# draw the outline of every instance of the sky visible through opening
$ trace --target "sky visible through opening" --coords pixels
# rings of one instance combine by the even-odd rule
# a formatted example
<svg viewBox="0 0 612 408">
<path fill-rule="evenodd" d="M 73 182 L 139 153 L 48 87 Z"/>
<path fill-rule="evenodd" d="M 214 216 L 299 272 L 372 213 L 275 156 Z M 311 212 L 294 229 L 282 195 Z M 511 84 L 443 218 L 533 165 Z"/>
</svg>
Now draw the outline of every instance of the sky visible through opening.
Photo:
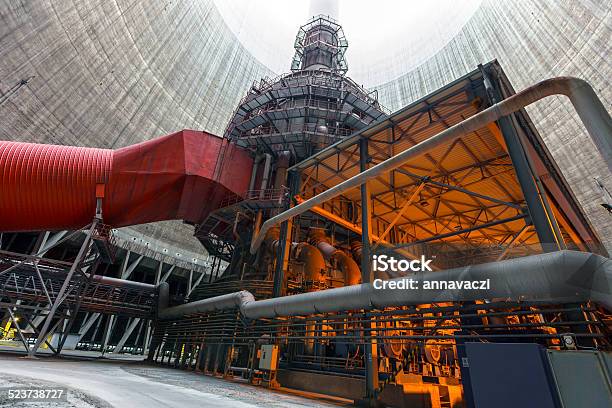
<svg viewBox="0 0 612 408">
<path fill-rule="evenodd" d="M 456 36 L 480 6 L 482 0 L 336 0 L 215 0 L 215 5 L 234 34 L 253 56 L 277 74 L 289 71 L 290 62 L 294 53 L 293 44 L 297 30 L 315 13 L 338 14 L 334 16 L 342 26 L 349 44 L 347 55 L 349 70 L 348 75 L 361 84 L 371 87 L 390 81 L 413 69 L 431 57 Z"/>
</svg>

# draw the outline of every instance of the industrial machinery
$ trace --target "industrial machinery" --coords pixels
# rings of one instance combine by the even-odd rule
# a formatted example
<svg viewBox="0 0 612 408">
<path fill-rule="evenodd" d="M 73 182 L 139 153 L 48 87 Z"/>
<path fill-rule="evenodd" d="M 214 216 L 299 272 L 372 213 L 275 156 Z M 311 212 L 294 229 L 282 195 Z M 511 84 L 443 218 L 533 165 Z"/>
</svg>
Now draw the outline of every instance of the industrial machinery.
<svg viewBox="0 0 612 408">
<path fill-rule="evenodd" d="M 254 159 L 248 191 L 240 198 L 228 198 L 196 227 L 196 234 L 209 252 L 219 258 L 209 281 L 196 288 L 186 304 L 160 309 L 149 358 L 156 362 L 216 375 L 239 376 L 257 384 L 270 373 L 261 360 L 279 347 L 276 380 L 284 386 L 360 400 L 377 400 L 393 406 L 456 407 L 474 403 L 463 382 L 470 376 L 466 345 L 481 342 L 536 344 L 547 350 L 567 350 L 567 337 L 584 349 L 610 350 L 609 283 L 574 297 L 583 285 L 567 285 L 572 276 L 610 276 L 610 260 L 581 211 L 522 106 L 504 111 L 503 102 L 515 94 L 498 63 L 493 61 L 391 115 L 386 115 L 373 93 L 367 93 L 345 76 L 344 37 L 338 23 L 320 15 L 299 30 L 291 73 L 255 85 L 238 105 L 225 133 L 227 139 L 252 151 Z M 498 276 L 491 290 L 480 292 L 409 291 L 373 290 L 371 280 L 397 278 L 397 274 L 371 270 L 372 254 L 431 260 L 434 271 L 426 278 Z M 478 120 L 498 108 L 500 116 Z M 444 142 L 436 142 L 451 132 L 456 132 Z M 463 126 L 469 117 L 475 125 Z"/>
<path fill-rule="evenodd" d="M 263 79 L 252 87 L 236 108 L 224 134 L 225 138 L 254 152 L 254 159 L 248 191 L 239 199 L 231 197 L 196 227 L 196 235 L 210 253 L 229 263 L 229 267 L 215 272 L 218 284 L 230 280 L 250 281 L 249 289 L 271 293 L 270 281 L 273 273 L 269 257 L 277 239 L 275 230 L 270 233 L 267 252 L 260 254 L 255 261 L 247 255 L 251 234 L 258 229 L 262 221 L 279 212 L 289 204 L 290 182 L 287 171 L 289 166 L 367 126 L 385 115 L 375 92 L 368 92 L 346 76 L 347 64 L 344 56 L 347 46 L 342 27 L 332 18 L 320 15 L 301 27 L 295 41 L 295 55 L 291 65 L 291 72 L 274 79 Z M 289 249 L 296 258 L 302 259 L 300 268 L 305 270 L 295 276 L 304 282 L 291 282 L 292 287 L 308 285 L 316 287 L 322 283 L 323 259 L 313 260 L 312 255 L 318 253 L 312 246 L 304 242 Z M 340 256 L 343 251 L 330 247 L 326 256 L 331 256 L 334 251 Z M 341 262 L 354 264 L 350 256 L 344 255 Z M 201 289 L 216 293 L 219 286 Z M 326 240 L 323 233 L 319 240 Z"/>
<path fill-rule="evenodd" d="M 0 208 L 12 216 L 0 218 L 1 230 L 74 229 L 94 219 L 88 240 L 103 222 L 113 227 L 169 219 L 181 219 L 195 226 L 195 235 L 214 259 L 210 273 L 181 293 L 158 277 L 148 292 L 156 303 L 148 353 L 149 361 L 197 371 L 345 397 L 372 405 L 378 402 L 396 406 L 448 407 L 473 406 L 481 379 L 479 356 L 502 355 L 504 347 L 482 350 L 480 343 L 518 344 L 559 363 L 558 353 L 565 351 L 603 353 L 610 349 L 612 263 L 564 180 L 523 107 L 547 96 L 560 93 L 569 97 L 598 147 L 612 134 L 609 115 L 589 85 L 575 78 L 554 78 L 516 94 L 497 61 L 489 62 L 396 112 L 387 114 L 373 91 L 367 91 L 347 77 L 346 42 L 341 26 L 329 17 L 317 16 L 299 29 L 290 73 L 254 84 L 237 107 L 222 138 L 189 130 L 116 151 L 61 147 L 48 151 L 40 145 L 0 143 L 0 165 L 17 169 L 7 185 L 27 187 L 30 195 L 15 193 Z M 407 276 L 372 268 L 372 255 L 418 260 L 432 268 L 407 275 L 422 282 L 491 280 L 482 290 L 465 291 L 438 287 L 431 290 L 379 289 L 372 282 L 398 282 Z M 42 170 L 66 195 L 45 203 L 35 198 L 48 194 L 46 180 L 18 175 L 39 174 L 28 159 L 32 154 L 50 167 Z M 42 265 L 36 255 L 21 263 L 4 261 L 0 279 L 12 271 L 35 278 Z M 106 281 L 82 268 L 86 253 L 79 253 L 74 268 L 64 264 L 63 286 L 69 286 L 73 275 L 93 283 Z M 78 295 L 73 302 L 95 313 L 95 296 Z M 81 165 L 88 177 L 80 178 L 69 170 L 60 176 L 54 166 L 76 168 Z M 52 312 L 36 344 L 43 343 L 50 324 L 60 325 Z M 6 296 L 14 307 L 25 292 L 15 289 Z M 37 214 L 24 222 L 24 207 Z M 61 212 L 64 202 L 72 205 L 70 212 Z M 560 378 L 559 372 L 546 378 Z"/>
</svg>

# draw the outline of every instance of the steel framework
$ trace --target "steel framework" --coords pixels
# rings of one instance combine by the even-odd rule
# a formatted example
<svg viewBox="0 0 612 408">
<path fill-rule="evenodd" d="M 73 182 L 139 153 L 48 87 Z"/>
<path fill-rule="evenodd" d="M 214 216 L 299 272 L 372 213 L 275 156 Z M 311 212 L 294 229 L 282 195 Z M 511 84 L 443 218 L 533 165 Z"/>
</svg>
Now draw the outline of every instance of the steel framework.
<svg viewBox="0 0 612 408">
<path fill-rule="evenodd" d="M 84 228 L 85 237 L 73 262 L 60 261 L 42 257 L 46 252 L 81 233 L 81 229 L 68 234 L 62 234 L 62 238 L 32 255 L 27 255 L 0 250 L 0 295 L 2 310 L 6 310 L 14 327 L 29 356 L 33 357 L 44 342 L 55 354 L 59 355 L 80 311 L 97 316 L 104 314 L 128 316 L 139 319 L 152 319 L 154 315 L 156 294 L 156 286 L 95 275 L 96 271 L 103 259 L 107 259 L 112 252 L 101 238 L 108 237 L 108 229 L 95 219 L 92 224 Z M 57 332 L 61 335 L 55 347 L 50 344 L 49 336 Z M 25 326 L 19 325 L 19 318 L 27 321 Z M 31 345 L 29 338 L 34 341 Z"/>
</svg>

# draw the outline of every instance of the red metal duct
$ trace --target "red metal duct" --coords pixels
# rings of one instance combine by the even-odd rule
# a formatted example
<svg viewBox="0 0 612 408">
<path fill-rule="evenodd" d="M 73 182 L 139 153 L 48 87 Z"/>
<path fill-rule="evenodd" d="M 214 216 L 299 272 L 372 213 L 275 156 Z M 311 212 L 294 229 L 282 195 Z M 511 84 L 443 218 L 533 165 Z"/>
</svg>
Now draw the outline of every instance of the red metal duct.
<svg viewBox="0 0 612 408">
<path fill-rule="evenodd" d="M 74 229 L 83 227 L 93 219 L 96 206 L 96 185 L 104 185 L 103 222 L 114 227 L 119 227 L 164 220 L 179 219 L 198 224 L 228 194 L 242 195 L 248 188 L 253 161 L 248 152 L 226 140 L 204 132 L 184 130 L 176 133 L 117 150 L 0 141 L 0 231 L 28 231 Z M 98 186 L 98 194 L 103 187 Z"/>
</svg>

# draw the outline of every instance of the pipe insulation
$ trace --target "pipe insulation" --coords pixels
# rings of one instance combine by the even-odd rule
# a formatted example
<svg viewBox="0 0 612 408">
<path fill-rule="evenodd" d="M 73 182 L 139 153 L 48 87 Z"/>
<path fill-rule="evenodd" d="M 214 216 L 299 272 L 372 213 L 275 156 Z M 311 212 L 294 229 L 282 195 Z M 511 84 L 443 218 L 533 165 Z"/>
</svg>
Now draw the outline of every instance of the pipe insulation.
<svg viewBox="0 0 612 408">
<path fill-rule="evenodd" d="M 336 261 L 337 265 L 343 274 L 345 286 L 355 285 L 361 282 L 361 271 L 356 261 L 343 251 L 336 248 L 330 244 L 328 239 L 325 234 L 324 230 L 317 228 L 311 228 L 310 235 L 310 239 L 317 247 L 326 259 Z"/>
<path fill-rule="evenodd" d="M 251 319 L 296 316 L 354 310 L 382 309 L 387 307 L 404 306 L 453 301 L 470 301 L 484 299 L 528 300 L 560 303 L 592 300 L 612 310 L 612 260 L 592 253 L 565 250 L 513 259 L 409 276 L 420 281 L 482 281 L 490 279 L 489 289 L 479 290 L 447 290 L 375 289 L 371 283 L 350 286 L 257 301 L 246 290 L 160 310 L 159 315 L 160 319 L 175 319 L 188 314 L 212 312 L 238 308 L 244 317 Z M 398 281 L 405 278 L 395 278 L 390 281 Z"/>
<path fill-rule="evenodd" d="M 94 275 L 92 279 L 94 281 L 101 284 L 106 285 L 134 290 L 148 291 L 152 292 L 156 290 L 157 286 L 156 285 L 116 278 L 99 275 Z"/>
<path fill-rule="evenodd" d="M 479 129 L 494 121 L 511 114 L 543 98 L 554 95 L 564 95 L 568 97 L 611 172 L 612 170 L 612 120 L 606 109 L 590 85 L 584 80 L 571 77 L 557 77 L 540 82 L 500 102 L 449 128 L 346 180 L 264 222 L 256 237 L 252 240 L 250 250 L 253 255 L 261 244 L 268 229 L 363 184 L 368 180 L 385 174 L 401 166 L 412 159 L 423 155 L 440 146 L 450 144 L 455 140 Z M 370 127 L 374 130 L 378 127 L 384 129 L 390 119 L 383 119 Z"/>
<path fill-rule="evenodd" d="M 248 189 L 250 173 L 246 170 L 252 168 L 253 160 L 247 151 L 219 137 L 201 131 L 183 130 L 176 133 L 115 150 L 0 141 L 0 231 L 74 230 L 90 223 L 95 214 L 97 197 L 102 199 L 102 215 L 104 223 L 117 227 L 174 219 L 181 219 L 191 223 L 198 223 L 228 195 L 242 195 Z M 217 166 L 222 170 L 214 177 Z"/>
</svg>

